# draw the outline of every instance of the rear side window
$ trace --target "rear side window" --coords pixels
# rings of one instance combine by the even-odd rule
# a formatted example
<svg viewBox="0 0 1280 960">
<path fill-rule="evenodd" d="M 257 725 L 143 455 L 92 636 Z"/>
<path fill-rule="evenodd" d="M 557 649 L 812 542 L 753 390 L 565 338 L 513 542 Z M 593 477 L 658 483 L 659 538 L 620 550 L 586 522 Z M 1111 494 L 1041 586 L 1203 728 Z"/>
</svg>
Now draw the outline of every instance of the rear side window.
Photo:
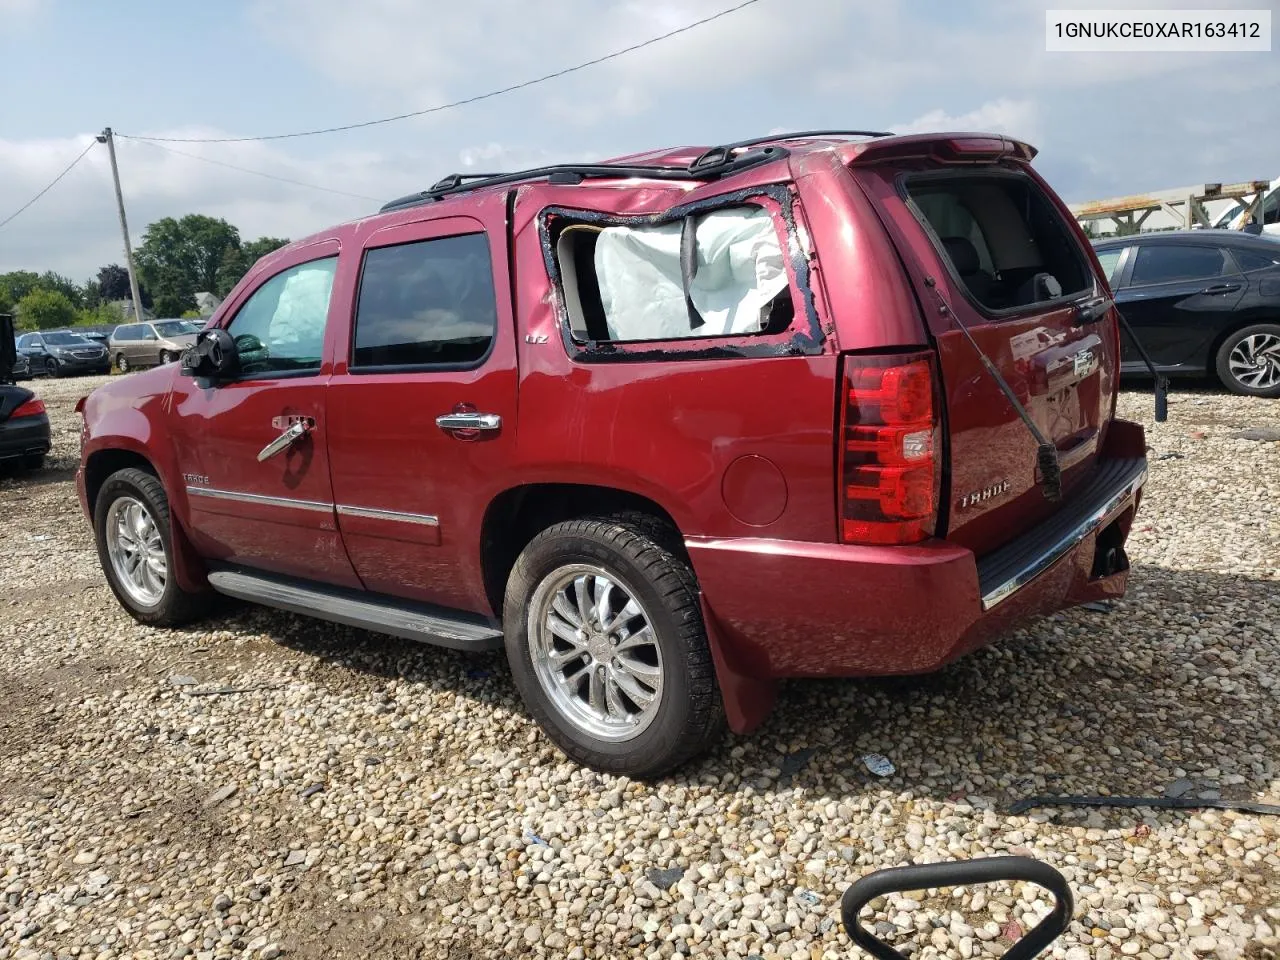
<svg viewBox="0 0 1280 960">
<path fill-rule="evenodd" d="M 486 357 L 497 327 L 497 308 L 489 246 L 485 234 L 476 233 L 371 249 L 365 255 L 355 322 L 353 368 L 436 365 L 474 365 Z"/>
<path fill-rule="evenodd" d="M 1144 244 L 1139 246 L 1130 281 L 1131 285 L 1139 285 L 1212 278 L 1231 272 L 1224 249 L 1206 246 Z"/>
<path fill-rule="evenodd" d="M 1033 180 L 1023 175 L 949 174 L 944 176 L 922 175 L 905 179 L 906 192 L 919 217 L 929 227 L 949 265 L 977 304 L 991 312 L 1021 311 L 1041 303 L 1079 294 L 1092 289 L 1094 279 L 1082 251 L 1064 219 Z"/>
<path fill-rule="evenodd" d="M 558 234 L 556 252 L 572 334 L 577 341 L 628 343 L 777 333 L 788 328 L 795 314 L 779 231 L 770 212 L 761 206 L 743 205 L 714 210 L 669 223 L 626 225 L 569 224 Z"/>
<path fill-rule="evenodd" d="M 1242 272 L 1249 272 L 1269 268 L 1280 264 L 1280 246 L 1278 246 L 1276 254 L 1269 255 L 1256 251 L 1237 248 L 1231 251 Z"/>
</svg>

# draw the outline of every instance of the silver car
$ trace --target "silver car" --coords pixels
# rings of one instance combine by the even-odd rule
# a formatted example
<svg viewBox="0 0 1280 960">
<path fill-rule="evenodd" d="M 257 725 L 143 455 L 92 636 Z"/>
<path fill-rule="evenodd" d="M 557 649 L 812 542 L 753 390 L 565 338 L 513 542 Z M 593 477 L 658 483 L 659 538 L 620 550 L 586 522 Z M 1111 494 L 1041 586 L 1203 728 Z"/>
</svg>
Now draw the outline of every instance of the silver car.
<svg viewBox="0 0 1280 960">
<path fill-rule="evenodd" d="M 120 372 L 126 372 L 131 369 L 178 361 L 184 348 L 193 344 L 202 325 L 198 322 L 175 319 L 121 325 L 114 329 L 108 341 L 110 355 Z"/>
</svg>

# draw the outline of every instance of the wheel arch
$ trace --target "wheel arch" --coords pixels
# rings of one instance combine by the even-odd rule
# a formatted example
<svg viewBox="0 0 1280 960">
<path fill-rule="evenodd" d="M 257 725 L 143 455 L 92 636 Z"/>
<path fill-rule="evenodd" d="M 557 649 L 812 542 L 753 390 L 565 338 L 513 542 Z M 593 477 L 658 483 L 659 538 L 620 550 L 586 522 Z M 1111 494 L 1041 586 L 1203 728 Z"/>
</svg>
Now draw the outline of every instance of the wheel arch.
<svg viewBox="0 0 1280 960">
<path fill-rule="evenodd" d="M 140 469 L 154 476 L 164 488 L 169 501 L 170 532 L 175 564 L 174 573 L 179 584 L 184 590 L 197 591 L 207 589 L 204 563 L 188 537 L 177 511 L 175 501 L 164 475 L 147 455 L 129 446 L 100 446 L 85 456 L 82 467 L 86 506 L 91 526 L 96 527 L 96 502 L 104 482 L 117 471 L 129 468 Z"/>
<path fill-rule="evenodd" d="M 672 533 L 662 545 L 687 560 L 681 529 L 670 512 L 650 497 L 621 488 L 598 484 L 543 482 L 531 482 L 510 487 L 497 494 L 488 504 L 481 525 L 481 567 L 485 594 L 494 613 L 500 617 L 508 578 L 519 554 L 538 533 L 556 523 L 582 517 L 632 513 L 653 518 Z"/>
</svg>

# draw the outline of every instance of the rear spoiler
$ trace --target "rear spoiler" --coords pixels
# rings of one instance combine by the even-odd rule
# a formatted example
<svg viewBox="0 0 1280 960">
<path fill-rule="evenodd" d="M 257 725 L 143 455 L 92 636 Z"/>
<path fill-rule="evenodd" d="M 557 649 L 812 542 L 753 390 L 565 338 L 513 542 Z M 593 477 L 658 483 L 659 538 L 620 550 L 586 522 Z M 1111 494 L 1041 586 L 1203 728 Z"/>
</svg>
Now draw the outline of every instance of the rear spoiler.
<svg viewBox="0 0 1280 960">
<path fill-rule="evenodd" d="M 992 163 L 1006 158 L 1029 163 L 1038 153 L 1036 148 L 1024 142 L 995 134 L 981 133 L 944 133 L 885 137 L 851 144 L 847 149 L 846 157 L 849 163 L 866 164 L 907 159 L 930 159 L 944 163 Z"/>
</svg>

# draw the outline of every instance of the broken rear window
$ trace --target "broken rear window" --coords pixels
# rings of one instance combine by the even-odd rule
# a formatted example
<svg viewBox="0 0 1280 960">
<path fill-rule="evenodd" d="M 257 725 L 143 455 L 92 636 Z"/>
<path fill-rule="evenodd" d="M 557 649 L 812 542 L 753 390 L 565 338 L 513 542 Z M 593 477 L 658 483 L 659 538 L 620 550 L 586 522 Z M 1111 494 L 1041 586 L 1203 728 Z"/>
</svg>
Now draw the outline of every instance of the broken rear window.
<svg viewBox="0 0 1280 960">
<path fill-rule="evenodd" d="M 1061 215 L 1031 178 L 1021 174 L 951 173 L 942 176 L 926 174 L 907 178 L 904 187 L 921 220 L 933 231 L 950 266 L 976 303 L 990 311 L 1020 311 L 1038 304 L 1082 293 L 1092 288 L 1094 277 L 1075 238 Z"/>
<path fill-rule="evenodd" d="M 716 210 L 662 225 L 601 225 L 570 223 L 561 230 L 555 245 L 572 333 L 578 341 L 640 342 L 775 333 L 787 329 L 794 312 L 781 240 L 772 216 L 762 206 L 746 205 Z"/>
</svg>

